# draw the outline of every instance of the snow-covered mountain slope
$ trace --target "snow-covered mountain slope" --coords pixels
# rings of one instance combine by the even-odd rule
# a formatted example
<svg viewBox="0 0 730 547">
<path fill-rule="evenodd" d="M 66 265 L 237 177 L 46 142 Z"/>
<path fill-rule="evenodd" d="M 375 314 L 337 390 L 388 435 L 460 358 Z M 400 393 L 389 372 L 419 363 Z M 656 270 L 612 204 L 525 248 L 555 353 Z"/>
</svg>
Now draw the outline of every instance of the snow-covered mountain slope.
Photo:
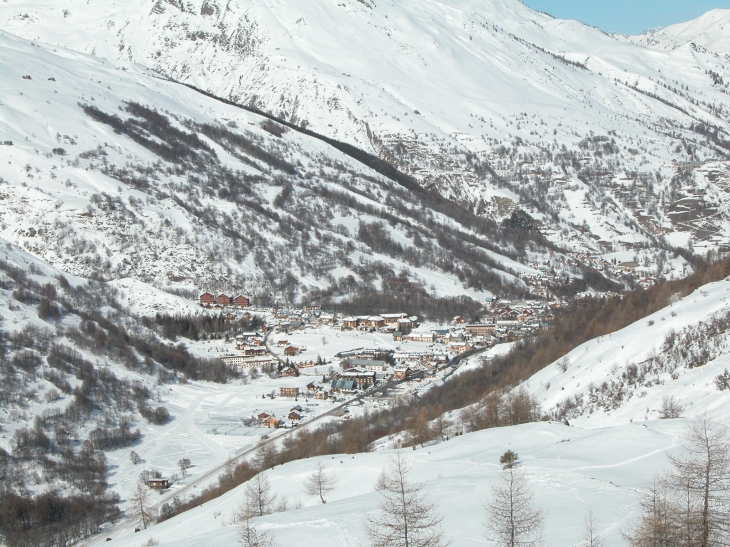
<svg viewBox="0 0 730 547">
<path fill-rule="evenodd" d="M 426 191 L 410 191 L 317 139 L 286 128 L 267 119 L 207 97 L 184 86 L 162 80 L 135 65 L 121 71 L 111 62 L 67 50 L 53 51 L 0 32 L 1 101 L 0 106 L 0 135 L 4 160 L 0 166 L 0 236 L 65 271 L 87 277 L 117 280 L 121 294 L 129 294 L 134 279 L 188 296 L 202 289 L 252 292 L 260 304 L 280 299 L 291 301 L 311 289 L 333 298 L 385 278 L 405 276 L 434 294 L 479 296 L 506 289 L 503 283 L 521 285 L 516 275 L 534 270 L 522 265 L 529 256 L 506 227 L 484 220 Z M 160 295 L 148 295 L 144 303 L 151 313 L 159 303 Z"/>
<path fill-rule="evenodd" d="M 169 368 L 171 354 L 149 354 L 152 344 L 172 344 L 158 337 L 115 299 L 118 293 L 114 283 L 103 283 L 71 275 L 55 268 L 6 241 L 0 240 L 0 429 L 0 442 L 4 479 L 14 491 L 40 493 L 53 490 L 67 496 L 96 490 L 120 495 L 125 504 L 142 469 L 130 462 L 130 451 L 135 450 L 150 468 L 174 470 L 178 459 L 185 454 L 198 464 L 195 475 L 222 463 L 242 445 L 254 443 L 259 437 L 238 438 L 239 444 L 217 442 L 191 425 L 210 411 L 226 411 L 226 404 L 246 390 L 240 386 L 198 380 L 170 387 L 176 373 Z M 142 296 L 157 295 L 159 291 L 138 281 L 134 290 Z M 128 300 L 131 310 L 146 311 L 132 295 Z M 169 307 L 155 310 L 172 314 L 179 310 Z M 110 333 L 125 331 L 125 341 Z"/>
<path fill-rule="evenodd" d="M 404 454 L 413 467 L 409 480 L 425 483 L 425 492 L 444 516 L 443 527 L 459 547 L 485 545 L 485 503 L 491 496 L 491 485 L 498 481 L 500 455 L 509 449 L 519 453 L 522 469 L 536 493 L 535 503 L 547 511 L 545 538 L 548 545 L 576 545 L 583 535 L 583 521 L 590 508 L 594 510 L 600 532 L 607 544 L 615 547 L 627 545 L 622 536 L 638 514 L 637 495 L 648 487 L 654 473 L 667 466 L 666 451 L 677 453 L 685 424 L 683 419 L 595 429 L 565 426 L 559 423 L 541 423 L 486 430 L 452 438 L 448 441 Z M 363 525 L 364 514 L 378 512 L 379 495 L 373 490 L 377 477 L 392 455 L 391 451 L 307 459 L 288 463 L 266 472 L 273 491 L 293 504 L 299 500 L 303 507 L 257 519 L 257 525 L 273 533 L 280 545 L 351 547 L 369 544 Z M 116 545 L 135 547 L 154 537 L 161 546 L 188 547 L 203 545 L 238 546 L 236 526 L 231 524 L 233 515 L 245 498 L 243 486 L 172 519 L 135 534 L 102 534 L 93 544 L 98 545 L 110 536 Z M 324 505 L 304 494 L 303 483 L 319 460 L 337 480 L 337 486 Z"/>
<path fill-rule="evenodd" d="M 632 42 L 648 48 L 667 51 L 671 51 L 691 43 L 698 45 L 723 55 L 730 53 L 730 9 L 714 9 L 698 18 L 688 22 L 677 24 L 664 28 L 649 31 L 641 35 L 629 37 Z"/>
<path fill-rule="evenodd" d="M 730 367 L 730 279 L 706 285 L 682 299 L 675 298 L 667 307 L 624 329 L 585 343 L 530 378 L 524 385 L 542 406 L 542 411 L 556 419 L 566 419 L 583 427 L 599 427 L 660 419 L 665 398 L 673 397 L 680 415 L 691 416 L 705 412 L 722 418 L 726 424 L 730 421 L 728 401 L 730 390 L 719 390 L 717 377 L 725 374 L 730 388 L 730 373 L 725 373 Z"/>
<path fill-rule="evenodd" d="M 474 207 L 477 212 L 502 219 L 518 204 L 532 213 L 555 239 L 569 233 L 571 246 L 589 250 L 651 242 L 651 236 L 667 235 L 674 244 L 711 240 L 713 247 L 729 241 L 725 189 L 711 186 L 720 199 L 701 205 L 693 201 L 702 193 L 691 169 L 679 176 L 672 160 L 697 162 L 726 155 L 730 117 L 725 82 L 730 83 L 730 73 L 724 57 L 692 44 L 669 51 L 648 50 L 574 21 L 561 21 L 531 10 L 516 0 L 410 0 L 393 4 L 360 0 L 218 2 L 214 0 L 133 0 L 122 4 L 108 0 L 94 0 L 92 9 L 83 0 L 10 0 L 0 5 L 0 26 L 13 34 L 101 56 L 123 67 L 135 62 L 169 76 L 374 152 L 412 174 L 425 185 Z M 593 190 L 587 202 L 594 221 L 584 227 L 575 221 L 583 205 L 571 199 L 570 189 L 579 177 Z M 682 223 L 672 209 L 683 199 L 692 202 L 690 214 L 704 222 L 702 230 Z"/>
</svg>

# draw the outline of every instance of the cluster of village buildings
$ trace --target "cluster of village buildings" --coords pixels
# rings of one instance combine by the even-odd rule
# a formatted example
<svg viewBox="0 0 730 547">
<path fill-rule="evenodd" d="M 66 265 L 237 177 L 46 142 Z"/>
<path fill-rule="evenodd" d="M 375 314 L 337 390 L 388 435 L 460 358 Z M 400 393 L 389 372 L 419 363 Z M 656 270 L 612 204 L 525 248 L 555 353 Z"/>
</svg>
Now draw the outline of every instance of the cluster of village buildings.
<svg viewBox="0 0 730 547">
<path fill-rule="evenodd" d="M 218 357 L 226 364 L 240 368 L 255 369 L 272 377 L 284 379 L 297 376 L 305 369 L 321 365 L 339 365 L 336 372 L 329 375 L 326 386 L 308 385 L 306 396 L 324 400 L 367 390 L 378 383 L 433 376 L 456 356 L 473 350 L 520 339 L 548 328 L 561 304 L 535 300 L 518 302 L 491 299 L 479 318 L 455 317 L 448 326 L 434 328 L 420 324 L 418 317 L 402 313 L 344 317 L 315 305 L 308 306 L 300 310 L 278 310 L 273 313 L 278 339 L 266 341 L 267 326 L 260 332 L 244 332 L 235 337 L 235 351 Z M 356 330 L 389 334 L 397 344 L 396 349 L 372 348 L 359 348 L 337 354 L 335 363 L 297 358 L 307 349 L 289 343 L 287 336 L 306 327 L 326 325 L 337 331 Z M 299 397 L 302 393 L 297 388 L 282 387 L 279 396 Z"/>
<path fill-rule="evenodd" d="M 567 258 L 559 257 L 539 264 L 535 263 L 528 264 L 537 272 L 533 273 L 524 272 L 520 276 L 523 282 L 530 287 L 530 292 L 536 297 L 547 299 L 551 298 L 550 287 L 558 284 L 570 282 L 571 276 L 570 272 L 577 272 L 571 275 L 579 275 L 580 269 L 585 266 L 604 273 L 613 278 L 618 278 L 622 276 L 631 276 L 637 285 L 648 288 L 657 283 L 658 279 L 655 275 L 649 272 L 649 268 L 640 264 L 635 260 L 621 261 L 609 261 L 598 255 L 592 255 L 587 253 L 569 252 Z"/>
<path fill-rule="evenodd" d="M 215 295 L 209 292 L 205 292 L 200 295 L 199 301 L 201 306 L 207 309 L 222 309 L 230 307 L 243 308 L 251 306 L 251 298 L 246 295 L 242 295 L 232 296 L 228 294 L 223 294 Z"/>
</svg>

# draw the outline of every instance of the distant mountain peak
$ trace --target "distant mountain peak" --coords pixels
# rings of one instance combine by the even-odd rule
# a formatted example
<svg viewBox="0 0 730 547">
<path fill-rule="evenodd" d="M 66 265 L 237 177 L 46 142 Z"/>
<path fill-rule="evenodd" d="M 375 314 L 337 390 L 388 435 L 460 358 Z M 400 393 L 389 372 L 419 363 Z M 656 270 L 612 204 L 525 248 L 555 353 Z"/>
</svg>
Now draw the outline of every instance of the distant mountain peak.
<svg viewBox="0 0 730 547">
<path fill-rule="evenodd" d="M 641 35 L 630 37 L 631 42 L 653 49 L 657 49 L 669 51 L 679 48 L 690 43 L 694 43 L 717 53 L 724 54 L 730 53 L 730 9 L 717 8 L 709 11 L 696 19 L 662 28 L 652 29 L 646 31 Z"/>
</svg>

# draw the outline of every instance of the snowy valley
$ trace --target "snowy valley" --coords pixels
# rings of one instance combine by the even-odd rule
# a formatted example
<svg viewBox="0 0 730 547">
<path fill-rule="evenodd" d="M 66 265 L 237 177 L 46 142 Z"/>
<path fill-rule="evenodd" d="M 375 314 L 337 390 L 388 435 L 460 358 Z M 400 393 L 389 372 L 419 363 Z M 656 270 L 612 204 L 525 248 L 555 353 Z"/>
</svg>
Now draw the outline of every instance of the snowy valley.
<svg viewBox="0 0 730 547">
<path fill-rule="evenodd" d="M 713 10 L 697 20 L 635 36 L 616 35 L 533 11 L 517 0 L 254 0 L 246 2 L 207 0 L 3 0 L 0 11 L 0 542 L 12 547 L 83 545 L 261 547 L 298 545 L 352 547 L 377 544 L 368 528 L 381 513 L 382 476 L 399 457 L 454 546 L 487 545 L 492 486 L 516 470 L 543 511 L 545 544 L 647 547 L 631 538 L 662 473 L 687 454 L 688 428 L 704 419 L 730 425 L 730 32 L 730 10 Z M 585 517 L 592 509 L 599 543 L 585 544 Z M 252 512 L 252 487 L 271 497 Z M 317 471 L 326 478 L 326 492 L 310 488 Z M 255 528 L 262 541 L 241 540 Z M 730 515 L 730 496 L 717 502 Z"/>
</svg>

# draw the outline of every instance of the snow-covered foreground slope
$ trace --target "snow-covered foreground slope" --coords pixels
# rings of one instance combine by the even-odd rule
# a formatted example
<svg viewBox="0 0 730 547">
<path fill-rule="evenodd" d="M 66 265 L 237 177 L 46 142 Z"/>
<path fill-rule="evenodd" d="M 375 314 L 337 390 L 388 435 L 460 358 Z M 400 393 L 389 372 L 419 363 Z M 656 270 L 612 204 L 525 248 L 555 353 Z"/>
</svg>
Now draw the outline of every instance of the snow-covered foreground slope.
<svg viewBox="0 0 730 547">
<path fill-rule="evenodd" d="M 149 315 L 164 307 L 165 293 L 142 293 L 134 287 L 135 279 L 188 296 L 204 289 L 251 293 L 256 298 L 292 300 L 307 290 L 330 290 L 334 297 L 382 277 L 404 275 L 443 296 L 469 295 L 478 298 L 524 272 L 535 272 L 517 261 L 523 259 L 495 223 L 486 231 L 471 222 L 463 209 L 442 212 L 426 193 L 411 192 L 317 139 L 287 129 L 247 111 L 216 101 L 181 85 L 159 79 L 136 65 L 122 71 L 111 62 L 67 50 L 52 50 L 0 32 L 0 90 L 0 144 L 4 161 L 0 165 L 0 235 L 70 274 L 114 280 L 124 302 Z M 170 297 L 166 302 L 181 312 L 191 311 L 183 299 Z M 461 247 L 461 259 L 453 253 Z"/>
<path fill-rule="evenodd" d="M 425 491 L 432 500 L 437 501 L 444 516 L 444 526 L 459 547 L 483 545 L 485 511 L 482 504 L 490 497 L 490 485 L 497 480 L 500 469 L 499 456 L 509 448 L 518 453 L 525 473 L 536 493 L 536 503 L 547 511 L 546 539 L 548 545 L 570 545 L 580 540 L 583 533 L 583 520 L 590 507 L 594 510 L 608 546 L 624 545 L 621 534 L 637 514 L 637 494 L 648 485 L 654 473 L 666 466 L 666 452 L 677 450 L 685 425 L 683 419 L 596 429 L 566 426 L 559 423 L 542 423 L 489 430 L 455 437 L 447 442 L 404 453 L 414 467 L 410 479 L 427 484 Z M 281 545 L 348 547 L 369 545 L 362 526 L 364 514 L 377 511 L 379 496 L 373 490 L 377 476 L 393 454 L 389 451 L 375 453 L 316 458 L 289 463 L 266 472 L 274 492 L 292 501 L 301 500 L 303 507 L 259 519 L 260 526 L 272 531 Z M 232 515 L 244 498 L 243 485 L 228 494 L 145 531 L 126 537 L 112 537 L 115 545 L 138 546 L 152 536 L 163 545 L 186 547 L 205 545 L 237 546 L 236 527 L 230 524 Z M 302 484 L 318 460 L 337 478 L 337 487 L 323 506 L 304 494 Z"/>
<path fill-rule="evenodd" d="M 544 411 L 586 427 L 599 427 L 658 419 L 664 398 L 672 395 L 684 409 L 683 415 L 692 416 L 706 411 L 730 424 L 729 392 L 718 390 L 714 379 L 730 366 L 730 331 L 726 320 L 730 309 L 730 279 L 704 285 L 693 293 L 646 318 L 617 332 L 585 343 L 530 378 L 524 385 L 541 404 Z"/>
<path fill-rule="evenodd" d="M 693 161 L 724 157 L 730 120 L 726 84 L 730 82 L 730 73 L 725 58 L 696 44 L 717 35 L 714 25 L 690 24 L 693 41 L 668 51 L 652 50 L 606 35 L 595 28 L 532 11 L 517 0 L 410 0 L 392 4 L 365 0 L 287 0 L 246 2 L 138 0 L 120 3 L 109 0 L 95 0 L 91 10 L 83 0 L 10 0 L 0 5 L 0 27 L 17 35 L 97 55 L 124 67 L 136 62 L 165 75 L 275 115 L 375 153 L 403 168 L 423 183 L 499 219 L 519 204 L 557 233 L 567 229 L 578 248 L 599 250 L 601 246 L 651 241 L 649 235 L 689 233 L 694 241 L 707 239 L 707 230 L 719 239 L 712 244 L 728 241 L 727 216 L 708 210 L 727 202 L 724 192 L 701 206 L 690 205 L 690 217 L 702 216 L 705 226 L 687 226 L 673 208 L 679 200 L 699 194 L 693 177 L 676 180 L 672 160 Z M 595 238 L 582 234 L 575 203 L 567 191 L 578 177 L 592 186 L 588 230 Z M 686 245 L 687 236 L 673 242 Z"/>
</svg>

